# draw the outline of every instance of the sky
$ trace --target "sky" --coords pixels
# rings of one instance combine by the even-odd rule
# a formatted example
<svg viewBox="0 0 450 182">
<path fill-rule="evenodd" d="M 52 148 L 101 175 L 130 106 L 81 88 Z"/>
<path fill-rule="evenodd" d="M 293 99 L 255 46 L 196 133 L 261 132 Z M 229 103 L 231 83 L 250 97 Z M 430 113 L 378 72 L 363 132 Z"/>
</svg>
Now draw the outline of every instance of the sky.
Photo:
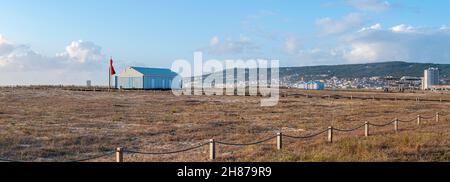
<svg viewBox="0 0 450 182">
<path fill-rule="evenodd" d="M 312 1 L 282 0 L 134 0 L 0 0 L 0 85 L 33 84 L 85 84 L 86 80 L 92 80 L 93 84 L 102 85 L 107 84 L 108 59 L 112 56 L 118 72 L 129 66 L 141 66 L 169 68 L 176 59 L 192 60 L 194 51 L 202 51 L 205 59 L 271 59 L 280 60 L 280 66 L 302 66 L 365 63 L 391 61 L 450 63 L 450 4 L 449 0 L 316 0 Z"/>
</svg>

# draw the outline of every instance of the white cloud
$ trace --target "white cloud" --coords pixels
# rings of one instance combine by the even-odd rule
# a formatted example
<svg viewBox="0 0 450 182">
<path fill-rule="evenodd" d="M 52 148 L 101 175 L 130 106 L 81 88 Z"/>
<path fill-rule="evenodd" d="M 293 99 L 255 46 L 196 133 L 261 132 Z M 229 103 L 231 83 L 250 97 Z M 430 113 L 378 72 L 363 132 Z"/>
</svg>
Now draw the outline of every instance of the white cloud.
<svg viewBox="0 0 450 182">
<path fill-rule="evenodd" d="M 388 10 L 391 8 L 391 4 L 387 1 L 377 0 L 347 0 L 347 3 L 351 6 L 359 10 L 365 11 L 380 12 Z"/>
<path fill-rule="evenodd" d="M 220 55 L 227 54 L 239 54 L 244 53 L 248 51 L 253 51 L 259 49 L 259 47 L 254 44 L 248 37 L 242 36 L 237 40 L 234 40 L 230 38 L 223 40 L 218 37 L 219 36 L 215 36 L 211 38 L 207 51 L 211 54 L 216 54 Z"/>
<path fill-rule="evenodd" d="M 378 30 L 382 29 L 382 28 L 381 24 L 377 23 L 378 24 L 375 24 L 369 27 L 363 27 L 363 28 L 358 31 L 360 32 L 374 30 Z"/>
<path fill-rule="evenodd" d="M 377 50 L 380 48 L 378 44 L 364 43 L 353 43 L 349 52 L 348 52 L 343 55 L 345 59 L 352 63 L 365 62 L 372 62 L 378 59 L 378 55 Z"/>
<path fill-rule="evenodd" d="M 66 47 L 65 52 L 59 55 L 59 56 L 66 57 L 79 62 L 81 63 L 85 63 L 87 61 L 97 61 L 105 59 L 101 52 L 101 47 L 96 45 L 92 42 L 88 42 L 80 40 L 77 41 L 73 41 L 70 45 Z"/>
<path fill-rule="evenodd" d="M 394 32 L 400 33 L 403 32 L 411 32 L 415 31 L 415 28 L 411 26 L 403 24 L 402 24 L 395 26 L 390 29 Z"/>
<path fill-rule="evenodd" d="M 346 40 L 341 43 L 350 45 L 349 51 L 345 53 L 344 57 L 347 61 L 354 62 L 366 62 L 389 61 L 403 61 L 448 63 L 450 60 L 450 32 L 442 30 L 439 28 L 415 28 L 411 26 L 403 25 L 399 25 L 388 29 L 382 29 L 375 31 L 358 32 L 358 33 L 348 36 Z"/>
<path fill-rule="evenodd" d="M 48 64 L 47 60 L 41 55 L 35 52 L 25 45 L 10 43 L 5 37 L 1 36 L 0 39 L 0 71 L 9 71 L 13 70 L 17 71 L 31 69 L 31 68 L 35 69 L 39 69 Z"/>
<path fill-rule="evenodd" d="M 296 38 L 291 36 L 287 38 L 284 43 L 284 52 L 288 53 L 289 54 L 297 54 L 301 47 L 300 46 L 299 40 Z"/>
<path fill-rule="evenodd" d="M 74 41 L 67 46 L 65 51 L 54 56 L 46 56 L 32 50 L 31 47 L 21 44 L 10 43 L 5 37 L 0 36 L 0 85 L 11 84 L 84 84 L 86 80 L 91 80 L 97 84 L 106 84 L 107 66 L 107 58 L 102 54 L 101 47 L 91 42 L 79 41 Z"/>
<path fill-rule="evenodd" d="M 428 27 L 424 28 L 405 25 L 400 25 L 389 28 L 382 28 L 381 24 L 376 24 L 362 29 L 360 29 L 365 31 L 357 31 L 340 36 L 336 41 L 325 45 L 322 44 L 313 48 L 304 49 L 298 50 L 298 54 L 292 55 L 295 59 L 301 62 L 296 64 L 306 65 L 315 64 L 335 64 L 358 63 L 393 61 L 448 63 L 450 62 L 450 31 L 442 27 Z"/>
<path fill-rule="evenodd" d="M 449 28 L 447 25 L 443 25 L 439 28 L 441 29 L 439 30 L 446 31 L 450 30 L 450 26 Z"/>
<path fill-rule="evenodd" d="M 9 43 L 6 39 L 6 38 L 1 35 L 0 36 L 0 56 L 8 54 L 14 49 L 13 45 Z"/>
<path fill-rule="evenodd" d="M 211 38 L 209 46 L 212 47 L 219 45 L 220 41 L 219 37 L 217 36 L 215 36 Z"/>
<path fill-rule="evenodd" d="M 345 33 L 346 32 L 362 25 L 363 21 L 363 17 L 361 14 L 355 13 L 351 13 L 347 15 L 338 20 L 334 20 L 334 19 L 328 17 L 317 20 L 316 23 L 322 35 L 329 35 Z"/>
</svg>

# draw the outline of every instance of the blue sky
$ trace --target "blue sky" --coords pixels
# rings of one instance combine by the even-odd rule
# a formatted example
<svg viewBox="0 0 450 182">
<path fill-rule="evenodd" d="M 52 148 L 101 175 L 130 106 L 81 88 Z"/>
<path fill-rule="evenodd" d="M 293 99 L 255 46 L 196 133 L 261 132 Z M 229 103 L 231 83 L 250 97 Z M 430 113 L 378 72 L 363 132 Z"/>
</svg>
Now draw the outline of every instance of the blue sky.
<svg viewBox="0 0 450 182">
<path fill-rule="evenodd" d="M 427 1 L 419 0 L 321 0 L 309 1 L 287 0 L 229 0 L 225 1 L 191 0 L 63 0 L 0 0 L 0 70 L 13 73 L 28 83 L 36 82 L 26 76 L 46 69 L 57 74 L 65 75 L 65 69 L 85 72 L 87 79 L 95 76 L 93 67 L 101 68 L 111 55 L 120 68 L 134 64 L 156 67 L 170 67 L 175 59 L 192 59 L 193 51 L 203 51 L 206 59 L 268 58 L 279 59 L 282 66 L 293 66 L 393 61 L 449 63 L 450 55 L 449 11 L 450 1 L 442 0 Z M 7 84 L 18 80 L 9 80 L 2 76 L 0 83 Z M 68 78 L 64 83 L 76 82 L 74 78 Z"/>
</svg>

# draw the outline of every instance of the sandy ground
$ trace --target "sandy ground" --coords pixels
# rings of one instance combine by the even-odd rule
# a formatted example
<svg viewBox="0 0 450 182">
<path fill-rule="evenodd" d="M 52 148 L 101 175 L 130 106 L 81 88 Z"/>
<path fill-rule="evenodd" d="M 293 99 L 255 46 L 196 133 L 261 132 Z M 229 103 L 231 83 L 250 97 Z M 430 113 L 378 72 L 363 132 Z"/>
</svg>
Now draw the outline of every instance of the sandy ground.
<svg viewBox="0 0 450 182">
<path fill-rule="evenodd" d="M 131 150 L 150 152 L 163 152 L 192 147 L 212 139 L 234 143 L 245 143 L 265 139 L 279 132 L 290 135 L 299 136 L 311 134 L 331 126 L 342 128 L 351 128 L 367 122 L 382 124 L 394 119 L 409 120 L 419 114 L 426 117 L 434 117 L 436 112 L 450 113 L 450 102 L 430 102 L 347 99 L 307 98 L 295 94 L 335 95 L 386 98 L 398 97 L 405 98 L 450 99 L 450 93 L 433 93 L 429 92 L 407 93 L 394 93 L 343 91 L 316 91 L 282 90 L 291 96 L 281 97 L 278 105 L 274 107 L 260 107 L 261 97 L 246 96 L 173 96 L 171 92 L 155 91 L 105 92 L 83 92 L 58 89 L 22 89 L 0 88 L 0 158 L 31 161 L 63 161 L 80 159 L 93 156 L 122 147 Z M 392 126 L 371 129 L 372 136 L 363 138 L 364 128 L 348 133 L 336 133 L 335 141 L 332 145 L 326 142 L 326 134 L 310 139 L 301 140 L 285 139 L 283 151 L 276 151 L 275 138 L 261 145 L 241 147 L 217 145 L 217 160 L 222 161 L 450 161 L 450 116 L 441 117 L 441 122 L 436 123 L 434 119 L 424 119 L 421 126 L 411 123 L 400 123 L 401 132 L 395 134 Z M 208 146 L 179 154 L 157 155 L 124 154 L 125 161 L 208 161 Z M 114 161 L 115 156 L 111 155 L 91 161 Z"/>
</svg>

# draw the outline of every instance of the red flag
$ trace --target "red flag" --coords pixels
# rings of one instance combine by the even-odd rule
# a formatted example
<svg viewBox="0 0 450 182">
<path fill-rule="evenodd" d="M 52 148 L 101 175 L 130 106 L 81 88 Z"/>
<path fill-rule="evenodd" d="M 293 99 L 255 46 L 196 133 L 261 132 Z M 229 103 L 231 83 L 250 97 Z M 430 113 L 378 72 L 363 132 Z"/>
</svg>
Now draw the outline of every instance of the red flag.
<svg viewBox="0 0 450 182">
<path fill-rule="evenodd" d="M 111 57 L 110 62 L 110 73 L 111 75 L 115 75 L 116 74 L 115 70 L 113 66 L 113 61 Z"/>
</svg>

